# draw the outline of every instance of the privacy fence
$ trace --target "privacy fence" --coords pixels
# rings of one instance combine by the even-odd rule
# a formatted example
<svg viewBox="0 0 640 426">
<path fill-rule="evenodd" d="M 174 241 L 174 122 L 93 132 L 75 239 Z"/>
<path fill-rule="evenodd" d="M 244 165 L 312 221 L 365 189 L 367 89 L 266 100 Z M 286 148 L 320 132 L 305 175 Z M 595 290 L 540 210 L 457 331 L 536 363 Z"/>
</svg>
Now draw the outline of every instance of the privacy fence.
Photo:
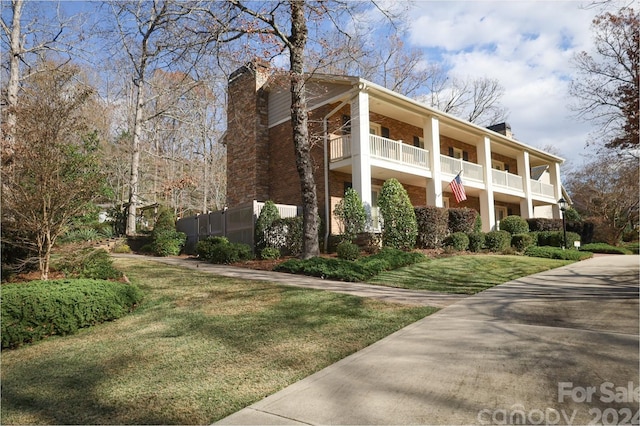
<svg viewBox="0 0 640 426">
<path fill-rule="evenodd" d="M 211 236 L 226 236 L 231 242 L 247 244 L 254 247 L 254 231 L 256 221 L 265 203 L 254 201 L 247 204 L 214 212 L 182 218 L 177 221 L 177 230 L 187 235 L 187 241 L 184 249 L 186 253 L 191 254 L 195 253 L 195 248 L 198 241 Z M 276 204 L 281 218 L 294 217 L 299 215 L 299 206 Z"/>
</svg>

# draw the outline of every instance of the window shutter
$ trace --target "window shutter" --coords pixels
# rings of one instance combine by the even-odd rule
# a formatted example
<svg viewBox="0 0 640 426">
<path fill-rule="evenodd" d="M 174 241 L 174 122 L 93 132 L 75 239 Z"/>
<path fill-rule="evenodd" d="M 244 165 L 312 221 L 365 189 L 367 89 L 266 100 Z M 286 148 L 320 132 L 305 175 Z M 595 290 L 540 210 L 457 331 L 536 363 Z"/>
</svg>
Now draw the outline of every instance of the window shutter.
<svg viewBox="0 0 640 426">
<path fill-rule="evenodd" d="M 381 127 L 381 136 L 385 138 L 390 138 L 390 132 L 389 128 L 383 127 Z"/>
<path fill-rule="evenodd" d="M 448 149 L 448 153 L 449 157 L 454 157 L 454 149 L 453 147 L 449 147 Z"/>
<path fill-rule="evenodd" d="M 469 160 L 469 156 L 467 151 L 463 151 L 463 159 L 464 161 L 468 161 Z"/>
<path fill-rule="evenodd" d="M 343 115 L 342 118 L 342 134 L 347 135 L 351 134 L 351 117 L 348 115 Z"/>
<path fill-rule="evenodd" d="M 352 182 L 344 182 L 344 188 L 343 193 L 347 194 L 346 193 L 349 188 L 352 188 Z"/>
<path fill-rule="evenodd" d="M 420 147 L 420 141 L 418 136 L 413 136 L 413 143 L 415 147 Z"/>
<path fill-rule="evenodd" d="M 506 164 L 505 162 L 504 167 L 505 171 L 508 172 L 509 172 L 509 164 Z"/>
</svg>

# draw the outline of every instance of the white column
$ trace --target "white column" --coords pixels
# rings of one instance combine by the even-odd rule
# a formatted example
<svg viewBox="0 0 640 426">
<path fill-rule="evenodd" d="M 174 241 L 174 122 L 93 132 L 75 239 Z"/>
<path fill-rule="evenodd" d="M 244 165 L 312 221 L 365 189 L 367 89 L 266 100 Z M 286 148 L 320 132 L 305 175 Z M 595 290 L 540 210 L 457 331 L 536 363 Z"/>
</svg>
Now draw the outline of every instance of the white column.
<svg viewBox="0 0 640 426">
<path fill-rule="evenodd" d="M 444 207 L 444 203 L 442 193 L 441 170 L 440 151 L 439 122 L 439 118 L 432 116 L 424 120 L 423 131 L 423 136 L 425 143 L 425 147 L 429 152 L 429 159 L 432 178 L 427 180 L 426 197 L 428 205 L 439 207 Z"/>
<path fill-rule="evenodd" d="M 556 203 L 553 204 L 553 219 L 561 219 L 562 217 L 560 209 L 556 201 L 562 198 L 562 185 L 560 177 L 560 163 L 554 163 L 549 166 L 550 179 L 550 183 L 554 186 Z"/>
<path fill-rule="evenodd" d="M 496 227 L 495 216 L 494 197 L 492 179 L 491 154 L 491 142 L 489 137 L 485 136 L 478 148 L 478 161 L 483 167 L 485 189 L 480 192 L 480 213 L 482 221 L 482 228 L 483 232 L 488 232 Z"/>
<path fill-rule="evenodd" d="M 533 217 L 533 204 L 531 196 L 531 185 L 530 162 L 528 151 L 524 151 L 517 156 L 517 165 L 519 173 L 523 180 L 523 189 L 526 196 L 520 200 L 520 212 L 522 217 L 526 219 Z"/>
<path fill-rule="evenodd" d="M 351 141 L 352 163 L 352 181 L 353 187 L 359 194 L 369 217 L 372 204 L 371 183 L 370 153 L 369 136 L 370 131 L 369 112 L 369 95 L 361 89 L 358 94 L 351 103 Z"/>
</svg>

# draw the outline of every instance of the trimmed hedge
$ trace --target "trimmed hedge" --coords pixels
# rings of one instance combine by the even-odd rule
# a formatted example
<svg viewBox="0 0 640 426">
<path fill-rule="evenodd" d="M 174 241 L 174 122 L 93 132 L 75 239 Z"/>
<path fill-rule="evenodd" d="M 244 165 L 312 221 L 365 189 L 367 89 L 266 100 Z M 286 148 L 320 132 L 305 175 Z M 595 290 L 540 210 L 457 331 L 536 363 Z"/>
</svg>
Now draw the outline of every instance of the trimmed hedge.
<svg viewBox="0 0 640 426">
<path fill-rule="evenodd" d="M 478 216 L 478 212 L 476 210 L 468 208 L 448 208 L 448 232 L 453 234 L 459 232 L 466 233 L 470 233 L 474 231 L 476 227 L 476 220 Z"/>
<path fill-rule="evenodd" d="M 541 246 L 562 247 L 564 238 L 564 234 L 562 230 L 558 231 L 544 231 L 536 233 L 537 237 L 537 245 Z M 567 248 L 571 248 L 574 247 L 574 241 L 580 241 L 580 235 L 576 233 L 572 232 L 566 232 Z"/>
<path fill-rule="evenodd" d="M 345 240 L 338 244 L 337 249 L 337 255 L 339 259 L 354 261 L 360 257 L 360 248 L 358 245 L 347 240 Z"/>
<path fill-rule="evenodd" d="M 137 286 L 118 282 L 86 279 L 35 281 L 24 283 L 3 285 L 1 297 L 1 332 L 2 348 L 10 348 L 37 341 L 51 335 L 65 335 L 75 333 L 78 329 L 121 317 L 131 311 L 142 299 L 142 293 Z"/>
<path fill-rule="evenodd" d="M 521 233 L 512 235 L 511 240 L 511 245 L 517 250 L 522 252 L 528 247 L 532 246 L 536 244 L 536 240 L 532 234 L 528 233 Z"/>
<path fill-rule="evenodd" d="M 418 229 L 418 233 L 416 243 L 417 247 L 422 248 L 438 248 L 447 236 L 449 215 L 447 209 L 430 206 L 414 207 Z"/>
<path fill-rule="evenodd" d="M 486 248 L 493 252 L 501 252 L 509 248 L 511 244 L 511 234 L 506 231 L 491 231 L 485 234 L 485 244 Z"/>
<path fill-rule="evenodd" d="M 233 263 L 245 260 L 249 260 L 253 258 L 251 247 L 249 245 L 240 243 L 230 243 L 226 237 L 210 237 L 200 241 L 196 244 L 196 252 L 200 258 L 209 262 L 217 264 L 226 264 Z"/>
<path fill-rule="evenodd" d="M 587 259 L 593 256 L 593 253 L 571 249 L 564 250 L 558 247 L 540 246 L 531 246 L 526 249 L 524 253 L 526 256 L 535 257 L 554 259 L 578 261 Z"/>
<path fill-rule="evenodd" d="M 473 232 L 468 234 L 469 242 L 469 250 L 473 252 L 479 252 L 483 249 L 485 242 L 485 234 L 482 232 Z"/>
<path fill-rule="evenodd" d="M 304 260 L 300 259 L 290 259 L 276 266 L 273 270 L 283 272 L 306 275 L 343 281 L 365 281 L 384 271 L 395 269 L 424 261 L 425 255 L 415 252 L 405 252 L 398 249 L 384 248 L 379 253 L 352 261 L 332 258 L 316 257 Z"/>
<path fill-rule="evenodd" d="M 462 232 L 455 232 L 447 237 L 444 242 L 444 247 L 450 247 L 456 251 L 464 251 L 468 249 L 470 244 L 469 238 L 466 233 Z"/>
<path fill-rule="evenodd" d="M 515 215 L 511 215 L 506 217 L 500 221 L 500 230 L 508 231 L 511 235 L 520 234 L 524 234 L 529 232 L 529 225 L 525 219 L 520 216 Z"/>
</svg>

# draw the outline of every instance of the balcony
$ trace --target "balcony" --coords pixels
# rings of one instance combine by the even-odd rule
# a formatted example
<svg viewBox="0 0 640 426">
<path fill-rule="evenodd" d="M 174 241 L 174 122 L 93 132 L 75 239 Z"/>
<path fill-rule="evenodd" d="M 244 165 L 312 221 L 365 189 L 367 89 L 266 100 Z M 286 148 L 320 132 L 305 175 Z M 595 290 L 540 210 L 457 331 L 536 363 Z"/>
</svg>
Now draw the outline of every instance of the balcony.
<svg viewBox="0 0 640 426">
<path fill-rule="evenodd" d="M 429 170 L 430 168 L 428 151 L 411 145 L 405 144 L 401 141 L 397 141 L 374 135 L 370 135 L 369 140 L 369 148 L 371 157 L 404 165 Z M 349 158 L 351 157 L 351 135 L 343 135 L 331 138 L 330 143 L 330 161 L 334 162 Z"/>
<path fill-rule="evenodd" d="M 531 180 L 531 190 L 532 194 L 548 198 L 555 200 L 555 187 L 552 185 L 540 182 L 535 180 Z"/>
<path fill-rule="evenodd" d="M 463 180 L 467 181 L 468 180 L 484 183 L 483 172 L 483 166 L 460 159 L 447 156 L 441 154 L 441 172 L 456 176 L 461 170 L 463 173 Z"/>
<path fill-rule="evenodd" d="M 504 171 L 492 169 L 492 181 L 494 185 L 504 188 L 517 191 L 523 191 L 523 180 L 521 176 L 517 175 Z"/>
</svg>

